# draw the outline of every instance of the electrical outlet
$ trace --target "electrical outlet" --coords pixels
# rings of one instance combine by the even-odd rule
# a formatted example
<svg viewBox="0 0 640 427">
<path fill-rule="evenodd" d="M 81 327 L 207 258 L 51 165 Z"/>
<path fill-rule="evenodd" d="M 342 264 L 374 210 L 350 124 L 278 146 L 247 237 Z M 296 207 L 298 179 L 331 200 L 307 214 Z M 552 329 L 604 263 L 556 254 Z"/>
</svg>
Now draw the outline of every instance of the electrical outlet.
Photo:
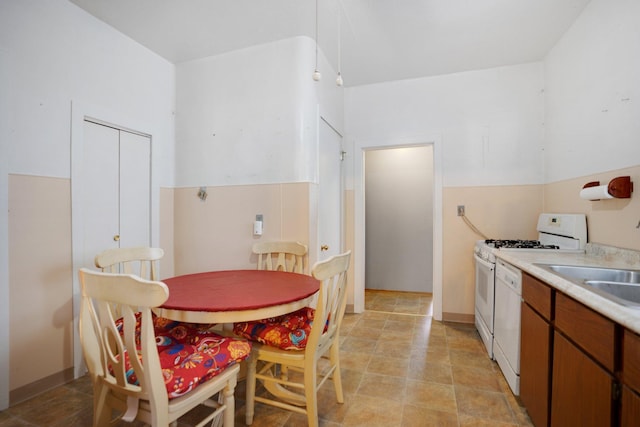
<svg viewBox="0 0 640 427">
<path fill-rule="evenodd" d="M 460 216 L 464 216 L 465 214 L 465 206 L 463 205 L 458 205 L 457 208 L 457 215 Z"/>
</svg>

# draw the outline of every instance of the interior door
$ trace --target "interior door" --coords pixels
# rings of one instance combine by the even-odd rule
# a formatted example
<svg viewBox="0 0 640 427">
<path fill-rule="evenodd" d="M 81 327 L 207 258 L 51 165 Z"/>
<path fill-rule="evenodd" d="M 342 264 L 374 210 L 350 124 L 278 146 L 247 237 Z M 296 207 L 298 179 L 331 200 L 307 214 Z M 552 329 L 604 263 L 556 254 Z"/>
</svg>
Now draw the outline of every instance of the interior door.
<svg viewBox="0 0 640 427">
<path fill-rule="evenodd" d="M 342 136 L 323 119 L 321 119 L 319 133 L 320 158 L 319 165 L 319 213 L 318 222 L 320 246 L 318 260 L 323 260 L 331 256 L 339 254 L 342 249 L 342 176 Z"/>
<path fill-rule="evenodd" d="M 87 121 L 84 121 L 83 170 L 82 189 L 81 193 L 84 222 L 84 235 L 82 252 L 83 256 L 82 267 L 94 267 L 94 258 L 96 254 L 109 248 L 118 247 L 118 241 L 113 238 L 119 233 L 119 130 Z"/>
<path fill-rule="evenodd" d="M 82 197 L 82 207 L 84 215 L 83 266 L 94 267 L 94 256 L 108 248 L 140 246 L 148 246 L 150 242 L 150 137 L 85 120 L 84 126 Z"/>
<path fill-rule="evenodd" d="M 119 222 L 119 232 L 120 238 L 119 243 L 121 247 L 149 246 L 150 242 L 150 179 L 151 174 L 150 165 L 150 137 L 120 130 L 120 170 L 119 195 L 120 199 Z"/>
</svg>

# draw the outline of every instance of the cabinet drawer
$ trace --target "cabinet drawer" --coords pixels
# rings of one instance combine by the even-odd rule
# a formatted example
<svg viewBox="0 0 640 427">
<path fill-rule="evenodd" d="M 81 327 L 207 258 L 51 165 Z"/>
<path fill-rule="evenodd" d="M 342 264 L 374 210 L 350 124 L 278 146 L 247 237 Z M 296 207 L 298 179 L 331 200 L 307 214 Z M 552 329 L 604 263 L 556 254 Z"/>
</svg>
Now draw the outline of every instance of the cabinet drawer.
<svg viewBox="0 0 640 427">
<path fill-rule="evenodd" d="M 552 291 L 551 287 L 526 273 L 523 273 L 522 292 L 522 296 L 524 300 L 547 320 L 551 320 L 552 300 Z"/>
<path fill-rule="evenodd" d="M 601 363 L 609 372 L 614 372 L 614 352 L 615 324 L 606 318 L 580 303 L 563 294 L 558 292 L 556 293 L 555 312 L 555 326 L 580 346 L 595 359 Z"/>
<path fill-rule="evenodd" d="M 640 336 L 628 330 L 624 330 L 623 355 L 623 373 L 624 383 L 626 384 L 640 394 Z"/>
</svg>

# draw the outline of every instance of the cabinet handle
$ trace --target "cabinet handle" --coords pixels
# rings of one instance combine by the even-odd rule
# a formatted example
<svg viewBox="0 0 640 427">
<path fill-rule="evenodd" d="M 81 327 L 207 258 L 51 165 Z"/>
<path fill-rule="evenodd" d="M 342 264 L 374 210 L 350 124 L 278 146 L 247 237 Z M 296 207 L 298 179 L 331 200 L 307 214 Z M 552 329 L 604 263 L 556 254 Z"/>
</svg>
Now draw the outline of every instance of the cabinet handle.
<svg viewBox="0 0 640 427">
<path fill-rule="evenodd" d="M 329 246 L 327 245 L 322 245 L 321 247 L 321 251 L 327 251 L 329 248 Z"/>
<path fill-rule="evenodd" d="M 113 238 L 114 241 L 119 241 L 120 237 L 119 235 L 114 235 Z"/>
</svg>

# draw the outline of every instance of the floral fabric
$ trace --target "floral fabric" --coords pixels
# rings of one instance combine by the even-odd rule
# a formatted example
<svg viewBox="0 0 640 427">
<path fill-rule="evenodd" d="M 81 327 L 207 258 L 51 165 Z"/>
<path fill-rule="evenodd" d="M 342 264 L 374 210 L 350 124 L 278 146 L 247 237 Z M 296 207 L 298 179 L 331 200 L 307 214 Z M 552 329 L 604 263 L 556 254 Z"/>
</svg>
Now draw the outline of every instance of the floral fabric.
<svg viewBox="0 0 640 427">
<path fill-rule="evenodd" d="M 221 336 L 209 330 L 211 325 L 202 325 L 185 323 L 154 316 L 154 328 L 161 367 L 169 399 L 179 397 L 192 390 L 202 383 L 223 372 L 226 367 L 244 360 L 251 354 L 251 344 L 246 340 Z M 126 354 L 126 365 L 129 384 L 138 384 L 137 379 Z M 140 317 L 138 312 L 136 316 L 136 334 L 139 338 L 140 326 Z M 120 318 L 116 323 L 122 335 L 122 322 Z M 138 346 L 137 357 L 141 359 L 140 351 Z"/>
<path fill-rule="evenodd" d="M 312 326 L 315 313 L 314 309 L 309 307 L 305 307 L 294 312 L 281 316 L 248 322 L 243 322 L 234 324 L 234 333 L 242 337 L 267 345 L 285 350 L 305 350 L 309 334 Z"/>
</svg>

